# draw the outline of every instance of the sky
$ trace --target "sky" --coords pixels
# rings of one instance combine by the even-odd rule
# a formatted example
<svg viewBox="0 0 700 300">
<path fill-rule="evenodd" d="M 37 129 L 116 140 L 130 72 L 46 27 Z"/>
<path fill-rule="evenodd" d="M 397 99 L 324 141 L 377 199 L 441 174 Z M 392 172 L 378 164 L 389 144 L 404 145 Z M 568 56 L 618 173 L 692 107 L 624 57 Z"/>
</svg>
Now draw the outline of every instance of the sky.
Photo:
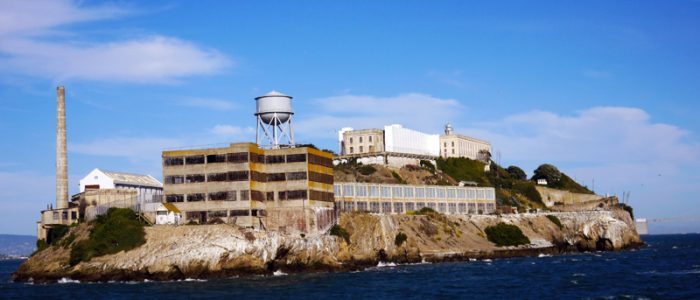
<svg viewBox="0 0 700 300">
<path fill-rule="evenodd" d="M 161 179 L 160 152 L 166 149 L 255 141 L 254 98 L 275 89 L 293 97 L 296 142 L 337 150 L 337 130 L 343 127 L 377 128 L 396 123 L 431 134 L 441 133 L 446 122 L 452 123 L 456 132 L 490 141 L 498 164 L 520 166 L 530 174 L 541 163 L 550 163 L 599 194 L 629 194 L 636 217 L 657 218 L 700 217 L 700 120 L 700 1 L 321 1 L 124 1 L 0 1 L 0 211 L 0 233 L 35 235 L 39 211 L 55 201 L 56 86 L 66 87 L 70 193 L 78 193 L 78 181 L 94 168 L 148 174 Z M 651 222 L 651 233 L 700 232 L 700 222 Z"/>
</svg>

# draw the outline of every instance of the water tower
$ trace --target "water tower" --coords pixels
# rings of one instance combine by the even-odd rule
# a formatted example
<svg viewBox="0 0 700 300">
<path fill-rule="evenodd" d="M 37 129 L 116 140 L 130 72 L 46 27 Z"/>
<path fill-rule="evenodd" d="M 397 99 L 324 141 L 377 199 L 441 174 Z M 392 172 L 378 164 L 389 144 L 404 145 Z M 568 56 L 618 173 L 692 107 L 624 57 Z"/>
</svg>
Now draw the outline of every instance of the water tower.
<svg viewBox="0 0 700 300">
<path fill-rule="evenodd" d="M 255 115 L 257 119 L 256 142 L 259 146 L 272 148 L 274 149 L 282 147 L 295 147 L 292 123 L 293 110 L 291 104 L 292 97 L 275 91 L 272 91 L 262 96 L 256 97 L 256 111 Z"/>
</svg>

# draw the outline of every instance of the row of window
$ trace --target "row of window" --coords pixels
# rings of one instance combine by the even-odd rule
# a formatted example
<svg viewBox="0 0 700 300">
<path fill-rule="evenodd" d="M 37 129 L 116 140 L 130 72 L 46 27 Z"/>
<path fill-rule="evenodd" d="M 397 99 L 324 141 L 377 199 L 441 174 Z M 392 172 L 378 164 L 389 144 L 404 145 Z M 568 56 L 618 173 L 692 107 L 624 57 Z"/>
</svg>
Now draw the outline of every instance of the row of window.
<svg viewBox="0 0 700 300">
<path fill-rule="evenodd" d="M 260 182 L 307 180 L 307 172 L 303 171 L 299 172 L 275 173 L 262 173 L 255 171 L 232 171 L 228 172 L 203 174 L 173 175 L 165 176 L 164 180 L 166 184 L 198 183 L 205 182 L 223 182 L 246 181 L 250 180 Z M 325 174 L 314 172 L 308 172 L 308 179 L 311 181 L 329 184 L 333 184 L 333 175 Z"/>
<path fill-rule="evenodd" d="M 349 197 L 396 198 L 422 198 L 475 199 L 486 199 L 490 200 L 495 199 L 494 189 L 490 189 L 440 188 L 416 187 L 386 186 L 366 185 L 334 185 L 334 194 L 338 196 Z"/>
<path fill-rule="evenodd" d="M 307 154 L 271 155 L 261 155 L 256 153 L 242 152 L 237 153 L 218 154 L 206 155 L 197 155 L 173 157 L 165 157 L 162 163 L 166 166 L 191 165 L 203 164 L 226 163 L 245 163 L 250 162 L 274 164 L 279 163 L 307 162 Z"/>
<path fill-rule="evenodd" d="M 275 192 L 269 192 L 265 193 L 257 190 L 242 190 L 240 191 L 221 191 L 209 193 L 173 194 L 166 195 L 166 202 L 187 202 L 210 201 L 247 201 L 251 200 L 256 201 L 275 201 Z M 286 191 L 277 191 L 277 200 L 283 201 L 286 200 L 302 200 L 309 199 L 308 196 L 307 190 L 290 190 Z M 333 202 L 333 194 L 331 193 L 319 192 L 311 190 L 311 200 L 326 201 Z"/>
<path fill-rule="evenodd" d="M 371 142 L 373 141 L 373 136 L 369 135 L 371 136 L 368 136 L 368 141 Z M 359 136 L 359 143 L 362 143 L 363 141 L 363 136 Z M 349 139 L 349 143 L 352 144 L 353 142 L 353 137 L 350 137 Z"/>
<path fill-rule="evenodd" d="M 353 154 L 355 149 L 356 148 L 352 147 L 353 146 L 349 147 L 349 154 Z M 374 152 L 374 148 L 371 144 L 369 147 L 368 145 L 368 152 Z M 364 153 L 364 148 L 363 146 L 359 146 L 359 150 L 358 153 Z"/>
<path fill-rule="evenodd" d="M 457 214 L 480 214 L 491 213 L 495 211 L 495 203 L 451 203 L 419 202 L 415 203 L 409 202 L 369 202 L 360 201 L 356 202 L 348 201 L 342 201 L 337 203 L 342 211 L 365 211 L 373 213 L 403 213 L 407 211 L 416 211 L 426 207 L 442 213 Z"/>
</svg>

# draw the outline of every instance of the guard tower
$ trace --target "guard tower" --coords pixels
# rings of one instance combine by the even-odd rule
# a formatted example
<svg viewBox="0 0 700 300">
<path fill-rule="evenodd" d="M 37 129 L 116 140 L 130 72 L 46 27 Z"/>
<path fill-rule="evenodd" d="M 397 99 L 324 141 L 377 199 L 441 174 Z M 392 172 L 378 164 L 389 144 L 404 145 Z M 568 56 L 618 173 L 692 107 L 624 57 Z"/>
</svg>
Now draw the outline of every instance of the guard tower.
<svg viewBox="0 0 700 300">
<path fill-rule="evenodd" d="M 260 147 L 276 149 L 284 147 L 295 148 L 294 136 L 292 124 L 292 120 L 293 112 L 291 104 L 292 97 L 275 91 L 272 91 L 262 96 L 256 97 L 256 111 L 255 115 L 257 120 L 256 129 L 256 142 Z"/>
</svg>

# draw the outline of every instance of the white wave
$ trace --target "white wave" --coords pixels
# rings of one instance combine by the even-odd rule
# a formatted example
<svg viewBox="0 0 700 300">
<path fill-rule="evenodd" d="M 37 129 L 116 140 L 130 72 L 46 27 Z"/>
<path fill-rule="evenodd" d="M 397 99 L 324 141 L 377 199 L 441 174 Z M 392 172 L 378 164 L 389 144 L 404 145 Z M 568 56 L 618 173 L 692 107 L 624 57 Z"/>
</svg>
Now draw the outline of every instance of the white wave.
<svg viewBox="0 0 700 300">
<path fill-rule="evenodd" d="M 476 261 L 476 259 L 474 258 L 469 258 L 469 261 L 472 262 Z"/>
<path fill-rule="evenodd" d="M 75 283 L 80 283 L 80 281 L 78 280 L 74 280 L 69 278 L 63 277 L 56 282 L 60 284 Z"/>
<path fill-rule="evenodd" d="M 492 259 L 484 259 L 481 261 L 489 263 L 492 262 Z"/>
<path fill-rule="evenodd" d="M 282 270 L 278 270 L 273 272 L 273 276 L 283 276 L 288 275 L 288 274 L 281 271 Z"/>
<path fill-rule="evenodd" d="M 540 258 L 545 257 L 550 257 L 553 255 L 541 253 L 537 256 Z"/>
<path fill-rule="evenodd" d="M 191 278 L 187 278 L 183 280 L 186 282 L 205 282 L 208 280 L 202 279 Z"/>
<path fill-rule="evenodd" d="M 391 262 L 386 263 L 381 261 L 377 264 L 378 269 L 379 268 L 384 267 L 396 267 L 397 265 L 395 263 Z"/>
</svg>

